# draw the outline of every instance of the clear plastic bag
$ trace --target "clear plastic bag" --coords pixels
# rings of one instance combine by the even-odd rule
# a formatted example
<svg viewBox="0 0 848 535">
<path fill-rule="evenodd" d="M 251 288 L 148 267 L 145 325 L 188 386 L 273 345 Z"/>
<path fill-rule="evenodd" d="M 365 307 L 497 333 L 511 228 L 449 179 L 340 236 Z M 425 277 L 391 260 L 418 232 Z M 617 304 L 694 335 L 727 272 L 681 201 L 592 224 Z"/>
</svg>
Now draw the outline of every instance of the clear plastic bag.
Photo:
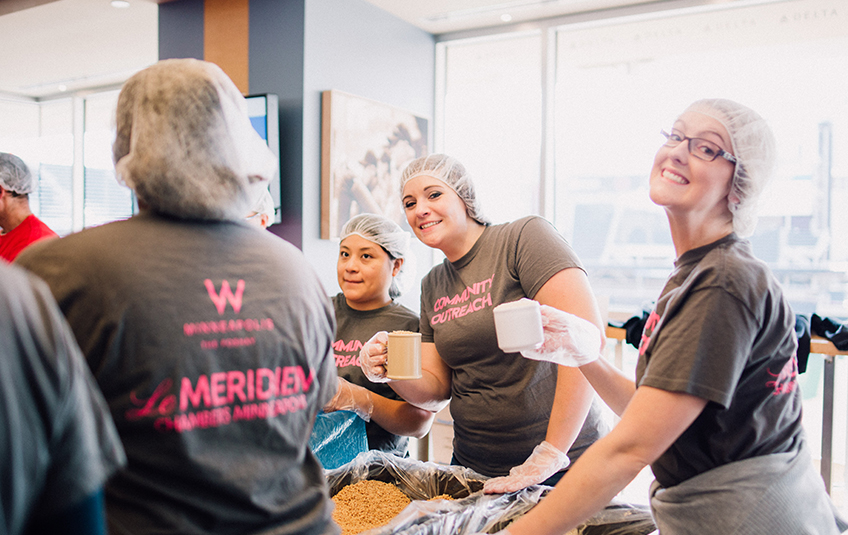
<svg viewBox="0 0 848 535">
<path fill-rule="evenodd" d="M 351 411 L 342 410 L 329 413 L 320 412 L 317 416 L 310 439 L 309 445 L 313 452 L 326 470 L 335 469 L 352 461 L 357 455 L 368 451 L 368 446 L 364 420 Z"/>
<path fill-rule="evenodd" d="M 394 484 L 413 501 L 387 525 L 362 533 L 369 535 L 432 535 L 486 533 L 496 533 L 533 508 L 553 488 L 537 485 L 507 494 L 483 494 L 482 487 L 487 477 L 466 468 L 405 459 L 378 451 L 369 451 L 359 455 L 347 465 L 325 472 L 331 497 L 346 486 L 364 480 L 375 480 Z M 648 508 L 613 501 L 607 507 L 572 531 L 572 535 L 647 535 L 656 530 Z M 441 495 L 450 495 L 452 500 L 428 500 Z"/>
</svg>

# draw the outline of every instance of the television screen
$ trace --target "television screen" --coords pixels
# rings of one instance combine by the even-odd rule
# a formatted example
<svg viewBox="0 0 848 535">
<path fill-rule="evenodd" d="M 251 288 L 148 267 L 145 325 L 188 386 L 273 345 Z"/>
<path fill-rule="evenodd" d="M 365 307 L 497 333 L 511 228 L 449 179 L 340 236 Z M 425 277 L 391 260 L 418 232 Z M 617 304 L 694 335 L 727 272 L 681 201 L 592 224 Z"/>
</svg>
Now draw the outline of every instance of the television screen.
<svg viewBox="0 0 848 535">
<path fill-rule="evenodd" d="M 266 142 L 279 160 L 279 126 L 278 103 L 277 95 L 271 94 L 259 94 L 246 96 L 249 117 L 254 128 Z M 279 223 L 281 220 L 280 205 L 281 207 L 280 178 L 278 173 L 269 186 L 272 198 L 274 199 L 275 209 L 274 223 Z"/>
</svg>

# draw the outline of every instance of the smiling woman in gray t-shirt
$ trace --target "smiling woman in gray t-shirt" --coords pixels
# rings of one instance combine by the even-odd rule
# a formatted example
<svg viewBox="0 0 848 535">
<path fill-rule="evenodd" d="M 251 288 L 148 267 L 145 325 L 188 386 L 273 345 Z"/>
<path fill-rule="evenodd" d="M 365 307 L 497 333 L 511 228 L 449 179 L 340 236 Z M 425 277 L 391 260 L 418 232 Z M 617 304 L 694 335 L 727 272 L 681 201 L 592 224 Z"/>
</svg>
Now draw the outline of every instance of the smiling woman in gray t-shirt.
<svg viewBox="0 0 848 535">
<path fill-rule="evenodd" d="M 570 461 L 602 434 L 600 416 L 593 404 L 593 391 L 579 372 L 544 363 L 528 363 L 517 353 L 504 353 L 497 346 L 492 309 L 497 305 L 525 297 L 587 318 L 600 328 L 600 317 L 587 277 L 573 251 L 549 223 L 535 216 L 504 225 L 492 226 L 481 216 L 470 178 L 461 163 L 446 155 L 431 155 L 412 161 L 402 175 L 402 200 L 409 225 L 422 243 L 445 254 L 446 262 L 433 268 L 422 282 L 421 316 L 423 379 L 388 383 L 409 402 L 425 408 L 436 408 L 450 400 L 455 432 L 453 461 L 495 478 L 486 482 L 486 492 L 507 492 L 540 483 L 554 484 Z M 363 348 L 362 368 L 371 380 L 385 381 L 383 347 L 376 343 Z"/>
</svg>

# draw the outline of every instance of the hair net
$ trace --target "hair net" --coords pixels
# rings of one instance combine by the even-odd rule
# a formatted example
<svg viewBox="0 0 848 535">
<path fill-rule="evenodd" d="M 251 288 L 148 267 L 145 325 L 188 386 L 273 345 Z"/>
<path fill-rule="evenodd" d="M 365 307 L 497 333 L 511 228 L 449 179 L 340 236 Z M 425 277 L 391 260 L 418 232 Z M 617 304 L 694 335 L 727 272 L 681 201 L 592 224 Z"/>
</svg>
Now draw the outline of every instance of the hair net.
<svg viewBox="0 0 848 535">
<path fill-rule="evenodd" d="M 732 153 L 737 159 L 731 185 L 728 203 L 733 219 L 733 230 L 742 237 L 753 235 L 757 220 L 756 211 L 758 198 L 773 172 L 775 162 L 776 144 L 771 128 L 761 116 L 749 108 L 736 102 L 724 99 L 705 99 L 694 102 L 684 111 L 704 114 L 717 120 L 725 127 L 730 137 Z"/>
<path fill-rule="evenodd" d="M 268 188 L 267 187 L 262 189 L 259 197 L 254 203 L 248 213 L 264 214 L 268 216 L 269 221 L 273 222 L 275 214 L 275 208 L 273 199 Z"/>
<path fill-rule="evenodd" d="M 244 217 L 258 193 L 275 174 L 277 167 L 276 158 L 250 124 L 245 100 L 231 80 L 215 64 L 193 59 L 170 59 L 161 61 L 137 73 L 125 83 L 119 96 L 116 117 L 117 134 L 113 147 L 113 156 L 119 181 L 129 186 L 153 210 L 186 219 L 236 220 Z"/>
<path fill-rule="evenodd" d="M 33 191 L 34 185 L 33 177 L 25 163 L 18 157 L 12 154 L 0 152 L 0 186 L 7 190 L 16 194 L 23 195 L 29 194 Z"/>
<path fill-rule="evenodd" d="M 470 217 L 479 223 L 486 225 L 491 224 L 482 214 L 471 177 L 461 163 L 454 158 L 443 154 L 431 154 L 431 155 L 418 158 L 408 163 L 401 176 L 401 197 L 403 188 L 408 181 L 419 176 L 429 176 L 440 180 L 453 189 L 466 205 L 467 212 Z"/>
<path fill-rule="evenodd" d="M 403 259 L 404 261 L 398 274 L 394 277 L 389 292 L 392 299 L 399 297 L 408 287 L 409 283 L 415 276 L 415 267 L 414 256 L 410 250 L 410 234 L 401 229 L 401 227 L 391 220 L 383 216 L 375 214 L 360 214 L 347 221 L 341 230 L 340 239 L 342 241 L 351 235 L 355 234 L 382 247 L 392 259 Z"/>
</svg>

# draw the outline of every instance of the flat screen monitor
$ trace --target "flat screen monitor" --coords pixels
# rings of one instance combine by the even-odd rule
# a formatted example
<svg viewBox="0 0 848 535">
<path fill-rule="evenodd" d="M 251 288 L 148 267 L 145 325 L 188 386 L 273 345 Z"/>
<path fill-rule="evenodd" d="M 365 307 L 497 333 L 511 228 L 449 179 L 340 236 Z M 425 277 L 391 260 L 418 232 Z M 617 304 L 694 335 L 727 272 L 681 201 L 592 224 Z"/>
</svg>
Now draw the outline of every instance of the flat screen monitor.
<svg viewBox="0 0 848 535">
<path fill-rule="evenodd" d="M 279 124 L 278 97 L 274 94 L 257 94 L 245 97 L 247 102 L 248 112 L 252 125 L 269 146 L 279 161 Z M 281 198 L 280 179 L 279 171 L 269 186 L 271 195 L 274 200 L 275 210 L 274 223 L 279 223 L 281 219 Z"/>
</svg>

